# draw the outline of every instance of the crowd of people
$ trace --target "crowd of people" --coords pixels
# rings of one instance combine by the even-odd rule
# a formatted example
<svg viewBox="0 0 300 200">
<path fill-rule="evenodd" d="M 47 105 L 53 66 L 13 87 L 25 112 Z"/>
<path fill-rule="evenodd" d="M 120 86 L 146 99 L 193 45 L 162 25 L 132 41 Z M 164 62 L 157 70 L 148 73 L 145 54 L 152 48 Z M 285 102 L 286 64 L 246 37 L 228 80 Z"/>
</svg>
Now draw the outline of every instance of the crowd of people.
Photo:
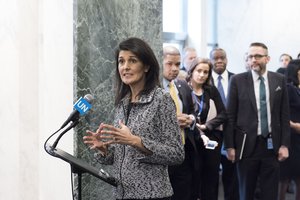
<svg viewBox="0 0 300 200">
<path fill-rule="evenodd" d="M 218 200 L 219 175 L 221 171 L 225 200 L 251 200 L 255 199 L 266 200 L 284 200 L 290 181 L 293 180 L 296 186 L 296 200 L 300 200 L 300 59 L 293 60 L 287 53 L 280 56 L 280 72 L 267 71 L 267 65 L 270 60 L 267 46 L 262 43 L 251 43 L 245 56 L 246 69 L 244 73 L 234 74 L 227 69 L 227 55 L 223 48 L 214 48 L 210 53 L 208 58 L 199 58 L 194 48 L 186 47 L 182 53 L 174 46 L 163 47 L 162 65 L 159 64 L 150 46 L 140 38 L 128 38 L 118 45 L 115 56 L 116 74 L 115 116 L 112 124 L 101 123 L 96 131 L 87 130 L 87 134 L 83 137 L 84 143 L 98 152 L 95 156 L 99 162 L 114 165 L 113 172 L 118 184 L 115 190 L 115 199 L 187 200 Z M 160 68 L 162 68 L 163 80 L 159 79 Z"/>
</svg>

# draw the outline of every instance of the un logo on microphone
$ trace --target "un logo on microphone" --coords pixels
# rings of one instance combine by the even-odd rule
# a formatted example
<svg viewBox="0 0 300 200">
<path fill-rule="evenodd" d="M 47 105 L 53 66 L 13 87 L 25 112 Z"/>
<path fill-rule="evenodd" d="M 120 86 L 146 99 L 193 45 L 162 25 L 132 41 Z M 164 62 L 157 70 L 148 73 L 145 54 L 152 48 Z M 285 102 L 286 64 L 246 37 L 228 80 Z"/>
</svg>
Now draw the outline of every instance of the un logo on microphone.
<svg viewBox="0 0 300 200">
<path fill-rule="evenodd" d="M 74 108 L 81 114 L 79 115 L 84 115 L 92 106 L 87 100 L 81 97 L 80 96 L 80 100 L 79 98 L 78 101 L 74 104 Z"/>
</svg>

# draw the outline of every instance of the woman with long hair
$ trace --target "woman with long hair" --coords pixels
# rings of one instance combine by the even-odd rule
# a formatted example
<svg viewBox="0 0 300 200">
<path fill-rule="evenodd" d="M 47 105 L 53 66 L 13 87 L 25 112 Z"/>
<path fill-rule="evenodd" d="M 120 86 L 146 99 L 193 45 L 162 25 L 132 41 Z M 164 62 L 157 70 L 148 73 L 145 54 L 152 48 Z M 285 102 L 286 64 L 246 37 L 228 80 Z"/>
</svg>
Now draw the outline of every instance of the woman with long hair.
<svg viewBox="0 0 300 200">
<path fill-rule="evenodd" d="M 221 155 L 221 149 L 223 138 L 222 131 L 222 125 L 226 120 L 226 112 L 220 95 L 217 88 L 211 84 L 212 64 L 208 59 L 196 58 L 192 63 L 188 72 L 187 80 L 192 89 L 192 93 L 195 111 L 197 115 L 197 123 L 196 138 L 199 154 L 199 168 L 196 172 L 194 184 L 195 185 L 194 192 L 195 199 L 200 197 L 201 200 L 218 200 L 218 194 L 219 170 Z"/>
<path fill-rule="evenodd" d="M 116 84 L 115 115 L 113 124 L 101 123 L 97 132 L 87 131 L 87 136 L 83 137 L 85 143 L 89 145 L 92 149 L 98 150 L 97 159 L 102 163 L 113 165 L 113 172 L 118 184 L 116 188 L 115 193 L 117 199 L 134 199 L 169 200 L 173 193 L 168 174 L 168 165 L 180 164 L 184 158 L 184 151 L 180 133 L 180 129 L 177 121 L 175 105 L 169 93 L 159 87 L 159 64 L 152 50 L 148 44 L 139 38 L 129 38 L 119 44 L 115 54 L 116 64 Z"/>
<path fill-rule="evenodd" d="M 299 171 L 300 165 L 300 130 L 300 59 L 290 61 L 288 65 L 286 71 L 287 85 L 287 89 L 289 98 L 290 114 L 291 141 L 291 144 L 289 150 L 289 156 L 284 162 L 280 163 L 280 185 L 279 200 L 284 200 L 290 181 L 295 180 L 296 190 L 295 200 L 300 200 L 300 169 Z"/>
</svg>

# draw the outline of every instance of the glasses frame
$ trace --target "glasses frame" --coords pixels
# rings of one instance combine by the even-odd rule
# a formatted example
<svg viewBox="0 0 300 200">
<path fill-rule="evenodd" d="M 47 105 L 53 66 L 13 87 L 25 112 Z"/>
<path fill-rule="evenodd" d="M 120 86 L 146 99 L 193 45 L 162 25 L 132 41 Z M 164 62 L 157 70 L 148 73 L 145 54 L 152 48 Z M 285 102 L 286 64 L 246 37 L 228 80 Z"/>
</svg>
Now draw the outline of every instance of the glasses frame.
<svg viewBox="0 0 300 200">
<path fill-rule="evenodd" d="M 263 57 L 267 57 L 269 55 L 254 54 L 256 55 L 249 55 L 248 54 L 247 59 L 252 60 L 252 58 L 255 58 L 255 60 L 259 60 L 263 58 Z"/>
</svg>

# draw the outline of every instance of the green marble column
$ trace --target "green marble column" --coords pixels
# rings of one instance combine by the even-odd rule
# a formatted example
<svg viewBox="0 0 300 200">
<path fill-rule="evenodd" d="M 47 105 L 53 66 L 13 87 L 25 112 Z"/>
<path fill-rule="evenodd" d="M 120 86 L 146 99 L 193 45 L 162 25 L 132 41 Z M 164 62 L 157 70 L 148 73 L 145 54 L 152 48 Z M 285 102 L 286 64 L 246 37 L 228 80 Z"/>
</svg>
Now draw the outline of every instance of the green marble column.
<svg viewBox="0 0 300 200">
<path fill-rule="evenodd" d="M 86 129 L 96 130 L 100 122 L 111 122 L 113 117 L 113 108 L 114 96 L 113 87 L 115 71 L 114 52 L 116 47 L 119 42 L 129 37 L 138 37 L 143 39 L 149 43 L 153 49 L 159 61 L 161 61 L 162 45 L 162 0 L 74 0 L 74 92 L 74 99 L 89 93 L 95 97 L 92 110 L 88 114 L 81 118 L 81 123 L 77 126 L 74 138 L 75 142 L 75 155 L 92 165 L 110 172 L 110 166 L 101 165 L 96 162 L 93 157 L 94 151 L 89 150 L 85 144 L 83 144 L 82 139 Z M 113 187 L 94 177 L 87 174 L 83 174 L 82 179 L 82 200 L 105 200 L 114 199 L 113 194 Z M 78 179 L 75 177 L 75 196 Z"/>
</svg>

